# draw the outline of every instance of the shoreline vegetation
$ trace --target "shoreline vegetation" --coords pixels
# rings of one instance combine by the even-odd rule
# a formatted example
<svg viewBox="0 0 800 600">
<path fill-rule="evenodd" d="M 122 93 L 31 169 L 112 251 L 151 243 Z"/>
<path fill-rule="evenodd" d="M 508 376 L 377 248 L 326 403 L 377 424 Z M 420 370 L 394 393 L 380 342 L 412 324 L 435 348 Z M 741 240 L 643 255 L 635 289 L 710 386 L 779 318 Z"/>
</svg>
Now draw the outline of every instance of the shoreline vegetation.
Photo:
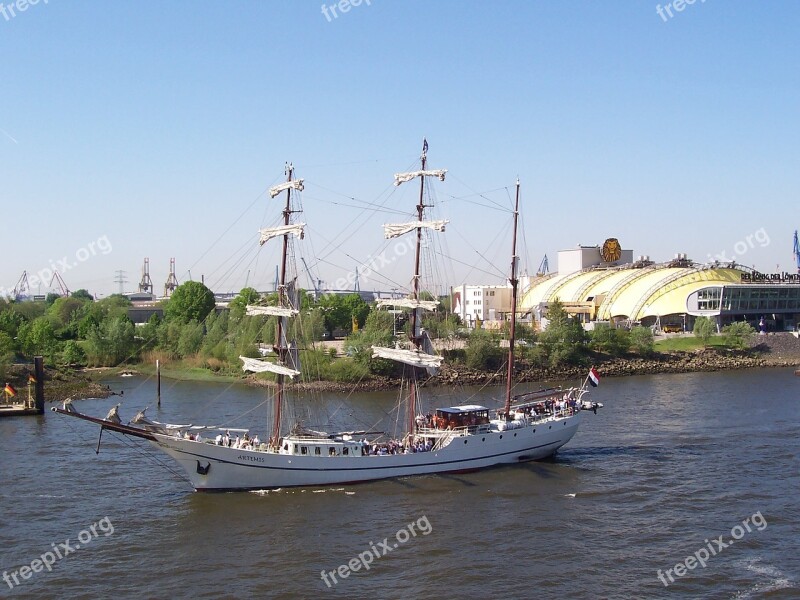
<svg viewBox="0 0 800 600">
<path fill-rule="evenodd" d="M 592 363 L 604 377 L 621 377 L 637 375 L 670 374 L 763 368 L 800 367 L 800 340 L 787 333 L 759 336 L 751 347 L 740 351 L 720 346 L 661 352 L 656 352 L 647 357 L 635 356 L 618 357 L 596 354 Z M 142 363 L 123 367 L 77 368 L 56 368 L 46 365 L 46 401 L 59 403 L 68 397 L 75 399 L 104 398 L 119 394 L 108 383 L 109 379 L 125 374 L 155 377 L 155 364 Z M 490 371 L 472 369 L 464 365 L 444 363 L 439 375 L 422 380 L 423 385 L 428 388 L 492 385 L 502 385 L 505 379 L 505 367 Z M 221 374 L 178 361 L 161 367 L 161 378 L 171 380 L 242 384 L 257 387 L 271 387 L 275 382 L 253 375 L 234 376 Z M 289 389 L 305 392 L 367 392 L 395 389 L 400 383 L 400 379 L 388 376 L 372 375 L 355 382 L 320 381 L 291 383 Z M 515 383 L 526 383 L 583 380 L 587 370 L 586 365 L 573 365 L 534 367 L 522 361 L 515 370 Z M 24 393 L 24 381 L 33 366 L 25 364 L 16 364 L 8 371 L 9 380 L 17 386 L 18 393 Z"/>
<path fill-rule="evenodd" d="M 52 401 L 114 395 L 117 391 L 108 387 L 111 378 L 127 372 L 154 378 L 156 360 L 160 360 L 162 377 L 175 380 L 207 381 L 269 387 L 276 381 L 273 374 L 244 375 L 239 357 L 271 359 L 278 317 L 248 313 L 248 305 L 276 305 L 276 293 L 263 295 L 247 287 L 225 307 L 217 306 L 213 293 L 199 281 L 180 284 L 169 299 L 161 301 L 162 317 L 155 314 L 145 323 L 137 326 L 129 319 L 130 299 L 116 294 L 97 302 L 85 289 L 64 298 L 50 294 L 44 302 L 0 300 L 0 380 L 13 384 L 24 396 L 33 356 L 43 355 L 46 367 L 46 398 Z M 547 305 L 547 328 L 537 331 L 528 324 L 518 324 L 514 382 L 582 381 L 592 364 L 605 376 L 675 373 L 800 365 L 800 339 L 788 332 L 757 335 L 751 324 L 741 320 L 718 329 L 716 321 L 700 316 L 687 322 L 694 332 L 655 337 L 652 328 L 595 322 L 590 332 L 556 300 Z M 356 294 L 313 296 L 302 291 L 298 299 L 300 316 L 285 333 L 297 343 L 296 359 L 303 365 L 299 370 L 314 380 L 286 381 L 287 388 L 302 391 L 371 391 L 398 387 L 406 366 L 373 356 L 372 346 L 399 347 L 409 344 L 410 313 L 381 311 Z M 422 368 L 416 372 L 421 386 L 474 386 L 500 384 L 505 378 L 509 332 L 507 322 L 494 322 L 468 331 L 451 311 L 447 296 L 438 299 L 438 309 L 422 317 L 422 327 L 445 362 L 437 376 L 429 377 Z M 420 299 L 435 300 L 423 292 Z"/>
</svg>

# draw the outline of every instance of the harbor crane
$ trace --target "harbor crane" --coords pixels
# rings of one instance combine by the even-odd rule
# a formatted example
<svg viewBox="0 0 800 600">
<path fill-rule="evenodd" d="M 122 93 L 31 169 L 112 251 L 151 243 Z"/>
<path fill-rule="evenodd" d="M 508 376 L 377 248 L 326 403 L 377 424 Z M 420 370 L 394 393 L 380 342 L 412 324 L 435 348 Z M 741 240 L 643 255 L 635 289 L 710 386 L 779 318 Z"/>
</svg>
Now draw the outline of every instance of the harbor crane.
<svg viewBox="0 0 800 600">
<path fill-rule="evenodd" d="M 69 297 L 70 291 L 67 286 L 62 277 L 57 271 L 54 271 L 53 275 L 49 284 L 49 288 L 53 288 L 54 281 L 56 282 L 60 291 L 60 295 L 63 297 Z"/>
</svg>

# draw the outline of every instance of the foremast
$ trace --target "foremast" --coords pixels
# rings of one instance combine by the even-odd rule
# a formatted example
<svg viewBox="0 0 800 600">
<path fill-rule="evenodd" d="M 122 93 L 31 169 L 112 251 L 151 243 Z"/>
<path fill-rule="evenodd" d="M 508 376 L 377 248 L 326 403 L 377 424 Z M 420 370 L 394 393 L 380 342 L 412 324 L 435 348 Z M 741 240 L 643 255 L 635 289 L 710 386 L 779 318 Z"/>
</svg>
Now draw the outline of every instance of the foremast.
<svg viewBox="0 0 800 600">
<path fill-rule="evenodd" d="M 247 315 L 268 315 L 277 317 L 276 334 L 273 350 L 277 358 L 277 362 L 241 357 L 244 364 L 243 370 L 257 372 L 271 372 L 276 374 L 276 390 L 274 398 L 274 420 L 269 444 L 272 449 L 278 449 L 281 432 L 282 408 L 284 398 L 284 389 L 285 377 L 293 378 L 300 374 L 295 365 L 288 365 L 289 346 L 286 342 L 288 327 L 288 318 L 296 316 L 299 312 L 289 297 L 287 282 L 287 269 L 290 235 L 303 239 L 305 223 L 291 224 L 291 215 L 300 211 L 292 210 L 292 191 L 303 191 L 303 179 L 293 179 L 294 171 L 292 163 L 287 163 L 286 168 L 287 179 L 285 183 L 272 187 L 269 192 L 272 199 L 286 191 L 282 226 L 260 230 L 260 245 L 274 238 L 282 236 L 282 249 L 278 284 L 277 288 L 278 302 L 277 306 L 269 306 L 247 305 Z"/>
<path fill-rule="evenodd" d="M 517 178 L 513 222 L 512 247 L 510 277 L 509 281 L 512 289 L 511 310 L 509 338 L 509 350 L 508 357 L 505 408 L 504 412 L 506 421 L 511 419 L 512 392 L 515 351 L 516 318 L 518 295 L 518 281 L 516 269 L 518 260 L 516 251 L 519 208 L 520 182 Z"/>
<path fill-rule="evenodd" d="M 418 404 L 417 372 L 419 368 L 425 368 L 434 373 L 441 364 L 441 357 L 424 352 L 421 327 L 422 317 L 421 310 L 434 310 L 438 302 L 432 301 L 421 301 L 420 296 L 420 269 L 423 228 L 443 232 L 447 221 L 424 221 L 425 207 L 425 177 L 437 177 L 441 182 L 445 179 L 446 170 L 427 170 L 427 141 L 423 140 L 421 159 L 421 170 L 412 172 L 395 174 L 395 186 L 419 177 L 420 181 L 419 201 L 416 207 L 417 222 L 389 225 L 384 225 L 385 238 L 390 239 L 416 230 L 414 269 L 410 297 L 399 302 L 389 301 L 378 302 L 378 306 L 392 304 L 412 308 L 409 337 L 412 349 L 408 350 L 373 347 L 373 356 L 391 359 L 412 366 L 412 372 L 409 386 L 408 405 L 408 432 L 413 435 L 415 424 L 416 408 Z"/>
</svg>

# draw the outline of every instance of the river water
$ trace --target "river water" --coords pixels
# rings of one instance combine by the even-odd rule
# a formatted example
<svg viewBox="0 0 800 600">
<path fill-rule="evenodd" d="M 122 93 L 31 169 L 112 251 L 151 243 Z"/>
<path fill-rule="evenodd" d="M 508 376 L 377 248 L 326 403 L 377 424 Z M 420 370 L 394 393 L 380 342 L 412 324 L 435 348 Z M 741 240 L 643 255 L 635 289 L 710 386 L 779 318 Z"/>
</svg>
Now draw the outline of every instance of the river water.
<svg viewBox="0 0 800 600">
<path fill-rule="evenodd" d="M 122 440 L 106 432 L 98 456 L 96 426 L 49 412 L 42 417 L 0 420 L 0 569 L 9 579 L 0 583 L 1 595 L 19 598 L 451 598 L 800 598 L 800 381 L 788 368 L 734 372 L 646 376 L 604 380 L 592 397 L 606 405 L 596 416 L 586 412 L 579 433 L 553 460 L 459 475 L 419 477 L 343 487 L 218 494 L 195 493 L 143 442 Z M 149 416 L 171 422 L 226 422 L 263 402 L 263 391 L 225 384 L 171 383 L 164 386 L 164 409 Z M 336 418 L 358 414 L 391 415 L 394 395 L 378 394 L 322 398 Z M 113 389 L 125 391 L 121 413 L 125 421 L 154 398 L 154 381 L 132 378 L 109 381 Z M 103 416 L 118 399 L 77 401 L 80 411 Z M 490 402 L 500 389 L 468 390 L 472 402 Z M 247 416 L 261 422 L 263 406 Z M 458 402 L 453 396 L 442 398 L 441 406 Z"/>
</svg>

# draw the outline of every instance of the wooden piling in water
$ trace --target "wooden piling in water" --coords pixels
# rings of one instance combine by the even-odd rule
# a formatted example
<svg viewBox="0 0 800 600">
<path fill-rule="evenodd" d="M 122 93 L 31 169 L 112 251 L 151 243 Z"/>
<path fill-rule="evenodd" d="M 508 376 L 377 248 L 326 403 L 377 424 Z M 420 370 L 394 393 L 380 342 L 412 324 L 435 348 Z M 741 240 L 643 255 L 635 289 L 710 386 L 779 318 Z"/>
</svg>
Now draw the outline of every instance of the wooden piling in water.
<svg viewBox="0 0 800 600">
<path fill-rule="evenodd" d="M 161 383 L 160 366 L 160 362 L 158 358 L 156 361 L 156 368 L 157 390 L 157 405 L 160 409 L 161 405 Z"/>
<path fill-rule="evenodd" d="M 34 356 L 34 363 L 35 391 L 35 408 L 38 414 L 43 414 L 45 401 L 44 394 L 44 379 L 43 356 Z"/>
</svg>

